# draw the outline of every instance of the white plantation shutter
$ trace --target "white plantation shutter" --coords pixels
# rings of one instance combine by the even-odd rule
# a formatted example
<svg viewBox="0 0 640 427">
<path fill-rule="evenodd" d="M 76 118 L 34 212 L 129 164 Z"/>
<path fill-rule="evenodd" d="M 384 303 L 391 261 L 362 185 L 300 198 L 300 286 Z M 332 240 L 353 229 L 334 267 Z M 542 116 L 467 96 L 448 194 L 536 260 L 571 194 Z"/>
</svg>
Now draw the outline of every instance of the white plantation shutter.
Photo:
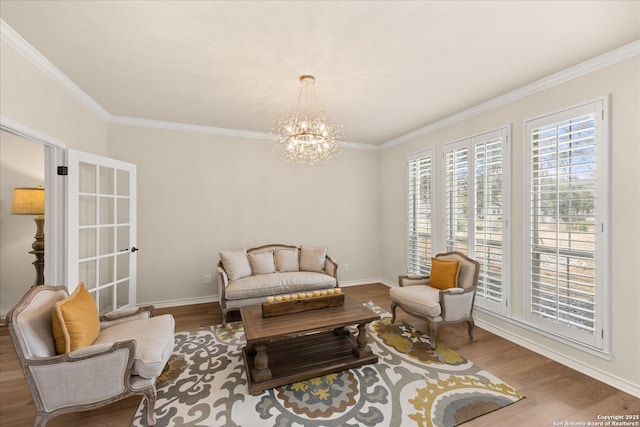
<svg viewBox="0 0 640 427">
<path fill-rule="evenodd" d="M 433 174 L 433 150 L 427 150 L 411 157 L 408 162 L 408 274 L 427 275 L 430 271 L 430 260 L 433 255 L 433 233 L 432 222 L 434 186 Z"/>
<path fill-rule="evenodd" d="M 602 171 L 607 165 L 601 159 L 604 151 L 602 133 L 603 102 L 600 101 L 526 122 L 529 147 L 529 259 L 531 267 L 529 277 L 529 314 L 533 323 L 546 329 L 597 348 L 602 348 L 603 338 L 602 275 L 603 255 L 598 246 L 604 244 L 604 214 L 607 204 L 602 184 L 606 176 Z"/>
<path fill-rule="evenodd" d="M 509 202 L 507 189 L 508 165 L 506 161 L 508 150 L 508 128 L 502 128 L 444 146 L 444 209 L 445 247 L 446 251 L 459 251 L 478 261 L 480 268 L 476 298 L 476 304 L 491 311 L 503 313 L 507 310 L 508 293 L 505 284 L 509 271 L 508 265 L 510 261 L 505 248 L 509 240 L 507 223 Z"/>
<path fill-rule="evenodd" d="M 475 157 L 474 162 L 475 166 L 474 199 L 475 203 L 474 214 L 474 257 L 481 265 L 476 296 L 479 305 L 498 311 L 505 311 L 507 293 L 504 287 L 508 271 L 509 260 L 505 258 L 505 248 L 508 241 L 507 237 L 508 199 L 505 199 L 507 183 L 505 177 L 509 176 L 505 156 L 507 152 L 507 128 L 474 137 L 472 140 Z"/>
<path fill-rule="evenodd" d="M 444 201 L 445 209 L 445 245 L 446 251 L 458 251 L 469 255 L 468 240 L 470 206 L 469 201 L 469 152 L 468 143 L 464 141 L 460 143 L 450 144 L 444 153 L 445 169 L 445 197 Z"/>
</svg>

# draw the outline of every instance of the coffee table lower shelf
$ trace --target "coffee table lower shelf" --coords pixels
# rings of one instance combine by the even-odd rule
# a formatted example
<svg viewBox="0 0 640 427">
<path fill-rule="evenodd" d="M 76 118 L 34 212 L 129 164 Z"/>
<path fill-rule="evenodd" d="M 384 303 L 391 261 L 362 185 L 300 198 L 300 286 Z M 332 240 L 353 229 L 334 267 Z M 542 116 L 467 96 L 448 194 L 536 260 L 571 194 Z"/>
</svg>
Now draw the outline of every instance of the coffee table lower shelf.
<svg viewBox="0 0 640 427">
<path fill-rule="evenodd" d="M 365 354 L 360 357 L 355 349 L 357 345 L 355 337 L 351 335 L 340 335 L 331 330 L 307 335 L 281 339 L 268 343 L 268 365 L 271 372 L 271 378 L 255 381 L 253 374 L 256 349 L 244 347 L 243 352 L 245 368 L 248 379 L 248 386 L 250 394 L 254 395 L 268 389 L 364 365 L 377 363 L 378 358 L 374 353 Z"/>
</svg>

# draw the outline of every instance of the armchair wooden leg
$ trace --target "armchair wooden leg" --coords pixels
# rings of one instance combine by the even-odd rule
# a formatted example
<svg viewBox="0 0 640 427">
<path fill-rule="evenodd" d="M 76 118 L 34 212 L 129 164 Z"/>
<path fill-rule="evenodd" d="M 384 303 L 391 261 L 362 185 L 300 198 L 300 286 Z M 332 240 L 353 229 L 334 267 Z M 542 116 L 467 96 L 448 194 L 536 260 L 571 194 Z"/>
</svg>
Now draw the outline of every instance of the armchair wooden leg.
<svg viewBox="0 0 640 427">
<path fill-rule="evenodd" d="M 468 332 L 470 340 L 470 341 L 474 341 L 473 335 L 474 321 L 473 319 L 469 319 L 468 321 L 467 319 L 468 327 Z"/>
<path fill-rule="evenodd" d="M 436 346 L 436 338 L 437 334 L 438 324 L 436 323 L 429 322 L 431 336 L 430 337 L 430 345 L 432 350 L 435 350 Z"/>
<path fill-rule="evenodd" d="M 395 323 L 396 319 L 396 311 L 398 304 L 392 301 L 391 306 L 391 311 L 392 317 L 391 322 L 394 323 Z"/>
<path fill-rule="evenodd" d="M 151 389 L 144 390 L 144 398 L 146 399 L 147 407 L 146 415 L 147 419 L 147 423 L 149 426 L 153 426 L 156 424 L 155 413 L 154 413 L 156 398 L 156 391 L 155 386 Z"/>
<path fill-rule="evenodd" d="M 227 316 L 227 311 L 226 309 L 222 309 L 222 327 L 225 328 L 226 328 Z"/>
</svg>

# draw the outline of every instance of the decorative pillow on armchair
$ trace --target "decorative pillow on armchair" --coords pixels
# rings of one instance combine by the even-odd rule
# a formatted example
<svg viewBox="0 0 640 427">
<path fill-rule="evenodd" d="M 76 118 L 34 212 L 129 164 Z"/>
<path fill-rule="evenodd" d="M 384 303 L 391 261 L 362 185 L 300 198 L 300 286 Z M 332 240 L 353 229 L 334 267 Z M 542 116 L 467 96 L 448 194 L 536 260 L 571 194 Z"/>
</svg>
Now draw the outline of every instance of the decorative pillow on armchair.
<svg viewBox="0 0 640 427">
<path fill-rule="evenodd" d="M 324 269 L 326 260 L 327 248 L 300 247 L 300 271 L 307 271 L 324 272 Z"/>
<path fill-rule="evenodd" d="M 460 265 L 458 261 L 443 261 L 436 258 L 432 258 L 430 278 L 430 283 L 431 287 L 443 290 L 456 287 Z"/>
<path fill-rule="evenodd" d="M 57 354 L 65 354 L 71 352 L 79 348 L 85 347 L 93 344 L 100 333 L 100 323 L 98 311 L 94 298 L 85 288 L 84 283 L 80 283 L 74 292 L 68 297 L 56 303 L 52 313 L 52 324 Z"/>
</svg>

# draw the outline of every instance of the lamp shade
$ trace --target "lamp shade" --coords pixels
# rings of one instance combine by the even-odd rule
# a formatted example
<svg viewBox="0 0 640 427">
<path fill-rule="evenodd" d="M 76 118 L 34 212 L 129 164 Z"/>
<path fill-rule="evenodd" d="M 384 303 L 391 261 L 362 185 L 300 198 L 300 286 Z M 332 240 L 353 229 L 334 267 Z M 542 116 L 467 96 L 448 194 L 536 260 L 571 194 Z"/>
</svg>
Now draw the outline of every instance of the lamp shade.
<svg viewBox="0 0 640 427">
<path fill-rule="evenodd" d="M 22 215 L 44 215 L 45 211 L 45 206 L 44 199 L 45 201 L 44 189 L 42 186 L 37 188 L 15 188 L 14 190 L 11 210 L 11 214 Z"/>
</svg>

